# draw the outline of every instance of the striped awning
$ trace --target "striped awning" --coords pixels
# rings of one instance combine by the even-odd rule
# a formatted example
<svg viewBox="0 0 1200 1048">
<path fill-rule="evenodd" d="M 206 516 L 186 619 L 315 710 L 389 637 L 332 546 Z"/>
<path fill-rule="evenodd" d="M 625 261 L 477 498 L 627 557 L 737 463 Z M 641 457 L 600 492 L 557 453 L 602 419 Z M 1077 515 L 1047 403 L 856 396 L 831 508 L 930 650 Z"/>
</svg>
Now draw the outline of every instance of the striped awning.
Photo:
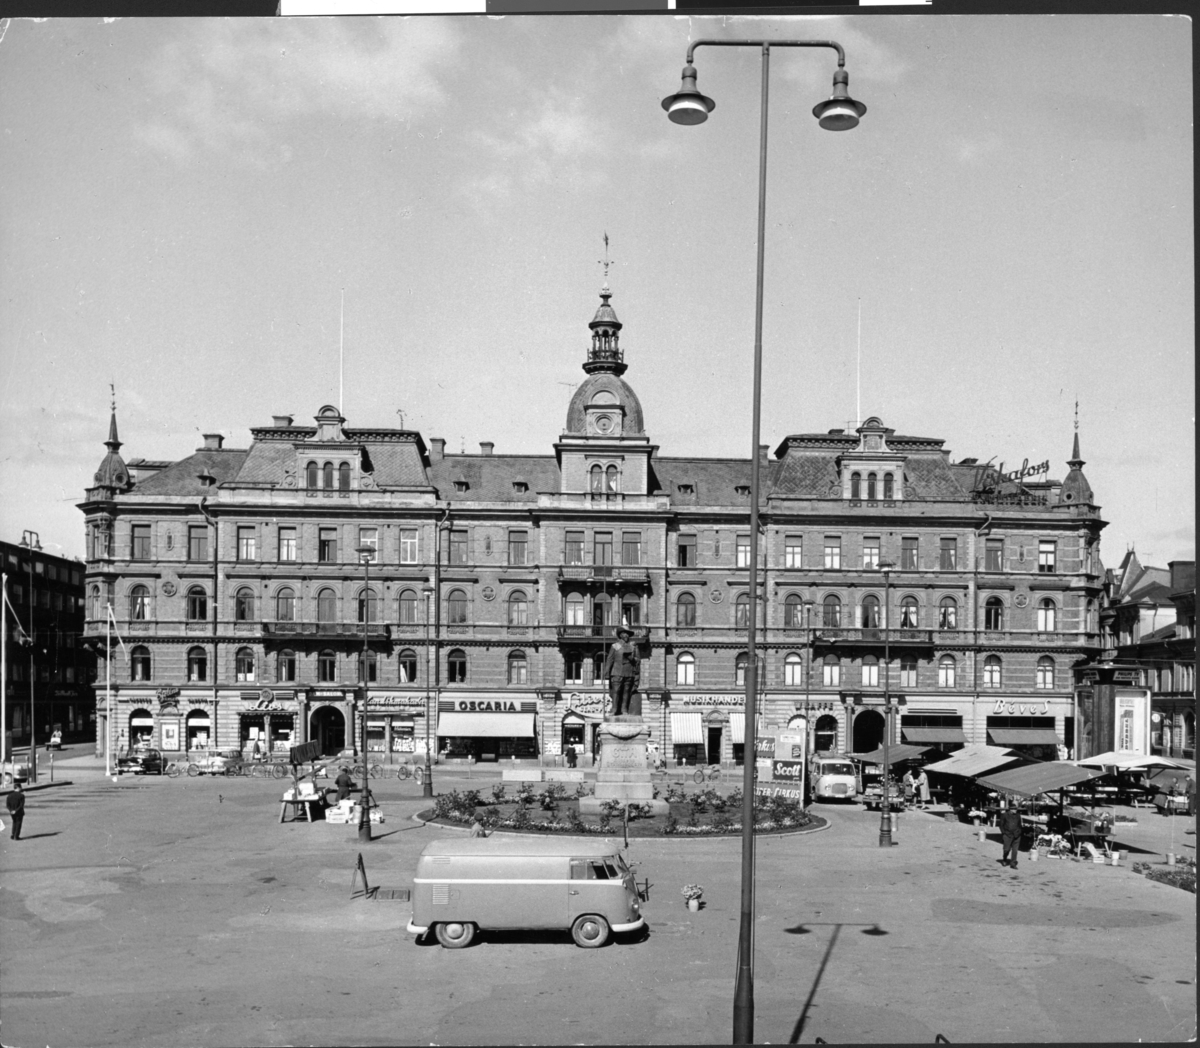
<svg viewBox="0 0 1200 1048">
<path fill-rule="evenodd" d="M 704 745 L 704 738 L 702 720 L 702 714 L 698 711 L 671 711 L 671 723 L 672 741 L 674 745 Z"/>
<path fill-rule="evenodd" d="M 745 713 L 740 711 L 733 711 L 729 713 L 729 719 L 731 734 L 731 743 L 735 745 L 743 745 L 745 733 Z"/>
<path fill-rule="evenodd" d="M 951 743 L 965 744 L 968 740 L 960 727 L 901 727 L 904 742 L 914 744 L 928 744 Z"/>
<path fill-rule="evenodd" d="M 1039 745 L 1061 745 L 1062 741 L 1052 728 L 989 728 L 988 732 L 993 743 L 1000 746 Z"/>
<path fill-rule="evenodd" d="M 442 712 L 438 716 L 437 736 L 526 738 L 535 736 L 535 713 L 502 713 L 488 712 L 476 713 Z"/>
</svg>

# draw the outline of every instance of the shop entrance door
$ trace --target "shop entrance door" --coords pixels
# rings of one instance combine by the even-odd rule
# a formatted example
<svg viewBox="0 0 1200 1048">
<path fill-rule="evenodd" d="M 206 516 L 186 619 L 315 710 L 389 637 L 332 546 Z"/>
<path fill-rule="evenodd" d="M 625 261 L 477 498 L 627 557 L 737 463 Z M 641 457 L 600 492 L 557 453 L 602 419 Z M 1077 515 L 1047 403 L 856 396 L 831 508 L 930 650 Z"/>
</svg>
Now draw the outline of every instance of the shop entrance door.
<svg viewBox="0 0 1200 1048">
<path fill-rule="evenodd" d="M 322 756 L 331 756 L 339 753 L 346 747 L 346 731 L 345 716 L 341 710 L 333 706 L 324 706 L 313 712 L 310 719 L 310 740 L 318 742 Z"/>
<path fill-rule="evenodd" d="M 720 763 L 721 759 L 721 744 L 722 730 L 720 726 L 711 726 L 707 728 L 707 763 L 711 765 Z"/>
<path fill-rule="evenodd" d="M 868 710 L 858 714 L 854 719 L 852 735 L 853 743 L 853 753 L 867 753 L 882 747 L 884 732 L 884 718 L 882 714 L 873 710 Z"/>
</svg>

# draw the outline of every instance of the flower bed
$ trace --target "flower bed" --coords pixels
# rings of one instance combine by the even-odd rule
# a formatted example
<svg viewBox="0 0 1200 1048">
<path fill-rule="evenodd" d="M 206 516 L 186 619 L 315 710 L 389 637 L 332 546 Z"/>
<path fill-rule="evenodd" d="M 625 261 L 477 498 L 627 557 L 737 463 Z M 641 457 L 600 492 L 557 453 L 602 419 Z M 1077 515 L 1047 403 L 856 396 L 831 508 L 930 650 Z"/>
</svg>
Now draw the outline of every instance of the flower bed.
<svg viewBox="0 0 1200 1048">
<path fill-rule="evenodd" d="M 581 784 L 570 794 L 562 784 L 552 783 L 538 793 L 530 784 L 522 784 L 511 797 L 503 784 L 493 787 L 487 799 L 477 789 L 438 795 L 432 810 L 423 811 L 419 817 L 435 824 L 466 826 L 476 820 L 486 829 L 513 832 L 615 835 L 626 832 L 625 812 L 619 801 L 604 801 L 599 815 L 580 814 L 578 799 L 592 793 L 591 787 Z M 629 803 L 627 832 L 630 837 L 690 837 L 741 834 L 742 792 L 736 788 L 724 794 L 711 787 L 690 792 L 672 787 L 665 796 L 670 811 L 661 815 L 652 814 L 649 804 Z M 819 828 L 825 821 L 805 811 L 799 802 L 785 797 L 756 796 L 754 807 L 756 833 L 782 833 Z"/>
</svg>

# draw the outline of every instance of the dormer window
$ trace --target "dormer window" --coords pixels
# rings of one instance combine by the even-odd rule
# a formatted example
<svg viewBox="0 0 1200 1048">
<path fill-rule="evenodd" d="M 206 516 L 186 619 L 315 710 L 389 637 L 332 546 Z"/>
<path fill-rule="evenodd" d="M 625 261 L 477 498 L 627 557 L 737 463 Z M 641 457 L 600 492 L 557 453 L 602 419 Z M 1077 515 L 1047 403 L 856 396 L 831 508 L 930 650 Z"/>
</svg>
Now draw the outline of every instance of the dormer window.
<svg viewBox="0 0 1200 1048">
<path fill-rule="evenodd" d="M 750 487 L 747 485 L 737 485 L 734 490 L 737 495 L 742 498 L 749 498 L 750 494 Z"/>
<path fill-rule="evenodd" d="M 519 480 L 511 482 L 514 493 L 519 494 L 523 494 L 528 492 L 528 484 L 524 481 Z"/>
<path fill-rule="evenodd" d="M 469 484 L 465 478 L 460 478 L 453 481 L 454 488 L 457 493 L 465 493 L 469 488 Z"/>
<path fill-rule="evenodd" d="M 695 494 L 695 488 L 693 483 L 681 483 L 677 485 L 678 494 L 686 496 L 691 496 Z"/>
</svg>

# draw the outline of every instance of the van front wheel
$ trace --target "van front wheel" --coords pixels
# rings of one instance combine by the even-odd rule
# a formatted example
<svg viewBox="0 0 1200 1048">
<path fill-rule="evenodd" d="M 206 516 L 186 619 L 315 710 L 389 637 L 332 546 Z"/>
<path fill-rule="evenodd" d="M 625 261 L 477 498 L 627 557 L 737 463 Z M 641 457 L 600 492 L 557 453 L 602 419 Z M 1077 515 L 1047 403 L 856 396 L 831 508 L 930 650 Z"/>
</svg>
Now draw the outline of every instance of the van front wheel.
<svg viewBox="0 0 1200 1048">
<path fill-rule="evenodd" d="M 444 948 L 451 949 L 463 948 L 469 945 L 473 940 L 475 932 L 474 924 L 467 922 L 446 922 L 437 924 L 435 930 L 438 941 Z"/>
<path fill-rule="evenodd" d="M 587 915 L 577 918 L 572 927 L 572 935 L 576 944 L 583 948 L 597 948 L 603 946 L 609 938 L 610 930 L 608 923 L 603 917 L 592 915 Z"/>
</svg>

